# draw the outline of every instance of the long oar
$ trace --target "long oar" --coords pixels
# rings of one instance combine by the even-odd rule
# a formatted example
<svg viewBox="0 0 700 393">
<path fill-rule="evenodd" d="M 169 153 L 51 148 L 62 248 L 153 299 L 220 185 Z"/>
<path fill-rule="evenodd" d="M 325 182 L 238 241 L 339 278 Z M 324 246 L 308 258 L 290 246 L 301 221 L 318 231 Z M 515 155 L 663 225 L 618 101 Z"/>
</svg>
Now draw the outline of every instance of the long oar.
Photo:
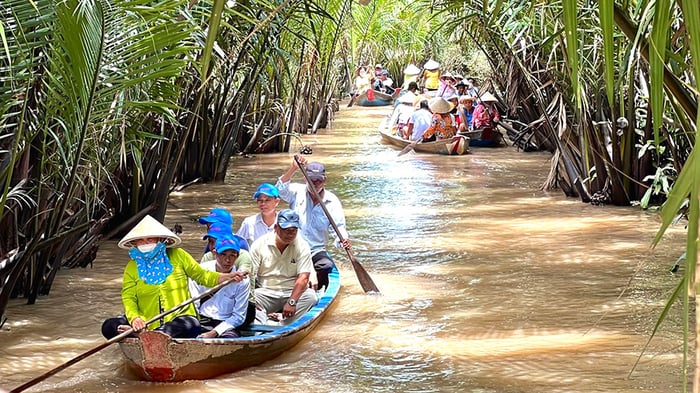
<svg viewBox="0 0 700 393">
<path fill-rule="evenodd" d="M 380 292 L 372 279 L 364 268 L 355 258 L 350 249 L 344 248 L 351 262 L 353 268 L 357 276 L 361 286 L 365 293 L 374 292 L 378 294 Z M 303 165 L 300 161 L 298 156 L 295 155 L 294 158 L 306 181 L 308 186 L 307 189 L 311 190 L 314 197 L 318 202 L 336 233 L 341 243 L 345 240 L 339 229 L 312 183 Z"/>
<path fill-rule="evenodd" d="M 407 145 L 399 152 L 397 156 L 399 157 L 410 152 L 412 150 L 414 150 L 415 146 L 421 141 L 417 140 L 416 140 Z"/>
<path fill-rule="evenodd" d="M 114 337 L 92 349 L 37 377 L 11 390 L 9 393 L 16 393 L 21 392 L 31 387 L 57 373 L 103 349 L 114 343 L 119 341 L 133 333 L 135 329 L 131 328 L 126 331 Z M 176 306 L 148 320 L 146 326 L 196 301 L 206 296 L 211 295 L 223 287 L 233 282 L 236 278 L 234 277 L 227 280 Z"/>
</svg>

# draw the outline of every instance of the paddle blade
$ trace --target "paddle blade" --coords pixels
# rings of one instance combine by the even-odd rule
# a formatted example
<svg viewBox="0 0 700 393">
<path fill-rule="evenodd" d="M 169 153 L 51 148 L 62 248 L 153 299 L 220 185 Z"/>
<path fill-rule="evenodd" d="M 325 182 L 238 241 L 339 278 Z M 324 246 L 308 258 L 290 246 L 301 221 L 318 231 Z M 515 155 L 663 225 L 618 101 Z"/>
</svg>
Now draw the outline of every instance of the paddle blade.
<svg viewBox="0 0 700 393">
<path fill-rule="evenodd" d="M 380 291 L 374 282 L 371 277 L 360 263 L 348 252 L 348 255 L 359 282 L 364 292 L 369 294 L 373 292 L 379 295 Z"/>
<path fill-rule="evenodd" d="M 415 146 L 417 142 L 414 142 L 409 144 L 401 150 L 398 154 L 399 157 L 410 152 L 410 151 L 414 150 L 414 146 Z"/>
</svg>

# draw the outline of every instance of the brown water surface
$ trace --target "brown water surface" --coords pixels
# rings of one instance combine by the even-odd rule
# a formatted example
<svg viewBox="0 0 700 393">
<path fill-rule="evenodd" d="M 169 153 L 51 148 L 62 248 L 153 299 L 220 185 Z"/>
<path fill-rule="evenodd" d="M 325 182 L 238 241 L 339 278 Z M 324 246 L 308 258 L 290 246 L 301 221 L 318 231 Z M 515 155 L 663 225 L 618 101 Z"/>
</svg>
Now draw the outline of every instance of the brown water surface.
<svg viewBox="0 0 700 393">
<path fill-rule="evenodd" d="M 382 291 L 382 296 L 365 296 L 342 249 L 334 254 L 341 270 L 343 286 L 337 306 L 313 334 L 291 351 L 260 366 L 207 381 L 161 384 L 137 381 L 126 372 L 119 348 L 115 344 L 32 388 L 34 392 L 500 392 L 668 392 L 681 390 L 681 317 L 677 306 L 630 374 L 678 277 L 668 271 L 684 247 L 683 227 L 672 228 L 656 251 L 648 246 L 660 224 L 656 214 L 629 208 L 592 206 L 538 189 L 549 171 L 549 153 L 524 154 L 513 148 L 477 149 L 467 156 L 408 154 L 397 158 L 397 149 L 380 144 L 375 128 L 388 108 L 342 107 L 330 129 L 303 138 L 314 150 L 311 159 L 325 162 L 329 179 L 327 184 L 343 201 L 355 254 Z M 13 388 L 104 342 L 99 332 L 101 320 L 121 313 L 119 293 L 126 254 L 112 241 L 103 244 L 92 269 L 60 272 L 50 294 L 31 307 L 14 300 L 8 310 L 9 320 L 0 333 L 0 387 Z M 225 184 L 193 186 L 172 196 L 165 225 L 182 224 L 184 247 L 198 258 L 202 252 L 204 228 L 192 220 L 218 205 L 234 211 L 236 229 L 244 217 L 257 211 L 252 195 L 259 182 L 274 182 L 293 161 L 289 153 L 234 158 Z"/>
</svg>

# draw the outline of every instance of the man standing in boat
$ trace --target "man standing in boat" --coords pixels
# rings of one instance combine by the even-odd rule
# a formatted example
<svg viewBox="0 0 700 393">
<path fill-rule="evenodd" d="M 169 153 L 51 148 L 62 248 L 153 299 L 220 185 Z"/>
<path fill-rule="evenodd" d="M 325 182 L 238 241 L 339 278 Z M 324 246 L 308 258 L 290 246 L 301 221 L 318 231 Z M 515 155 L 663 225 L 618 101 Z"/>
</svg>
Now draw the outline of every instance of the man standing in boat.
<svg viewBox="0 0 700 393">
<path fill-rule="evenodd" d="M 290 209 L 294 210 L 300 217 L 302 237 L 307 241 L 311 249 L 312 258 L 318 281 L 318 289 L 328 286 L 328 275 L 333 267 L 334 263 L 332 258 L 326 249 L 331 232 L 335 238 L 336 247 L 350 248 L 349 236 L 346 229 L 344 211 L 341 203 L 336 195 L 324 188 L 327 179 L 324 165 L 318 162 L 312 162 L 306 165 L 306 159 L 300 156 L 299 161 L 306 166 L 306 172 L 312 184 L 291 183 L 292 176 L 299 169 L 297 162 L 293 159 L 290 167 L 278 180 L 276 185 L 282 199 L 288 202 Z M 342 243 L 333 229 L 329 220 L 319 203 L 324 204 L 342 235 L 344 239 Z M 322 201 L 316 200 L 308 187 L 314 187 Z"/>
<path fill-rule="evenodd" d="M 264 235 L 255 241 L 251 247 L 250 254 L 259 287 L 255 288 L 255 299 L 258 306 L 265 310 L 266 314 L 273 319 L 281 312 L 281 323 L 287 324 L 306 312 L 316 304 L 318 299 L 314 290 L 308 286 L 310 276 L 314 270 L 308 243 L 297 234 L 301 225 L 298 214 L 290 209 L 283 209 L 278 215 L 274 232 Z"/>
</svg>

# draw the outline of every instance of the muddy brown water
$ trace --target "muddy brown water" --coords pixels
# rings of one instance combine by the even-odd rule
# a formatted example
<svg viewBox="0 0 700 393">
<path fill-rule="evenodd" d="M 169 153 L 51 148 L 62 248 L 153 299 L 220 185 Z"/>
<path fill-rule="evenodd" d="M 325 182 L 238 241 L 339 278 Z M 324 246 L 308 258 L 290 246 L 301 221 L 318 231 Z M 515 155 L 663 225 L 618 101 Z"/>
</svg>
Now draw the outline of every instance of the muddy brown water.
<svg viewBox="0 0 700 393">
<path fill-rule="evenodd" d="M 668 270 L 683 250 L 685 233 L 682 226 L 671 228 L 655 251 L 649 247 L 660 222 L 656 214 L 632 208 L 591 206 L 539 188 L 551 165 L 549 153 L 519 153 L 515 148 L 477 149 L 464 156 L 409 154 L 397 158 L 397 149 L 380 143 L 376 127 L 388 108 L 342 107 L 329 129 L 302 138 L 314 151 L 310 159 L 325 162 L 329 179 L 327 184 L 343 201 L 356 259 L 368 270 L 383 295 L 365 296 L 343 251 L 333 253 L 343 276 L 341 294 L 335 309 L 309 337 L 289 352 L 259 366 L 210 380 L 167 384 L 140 382 L 126 372 L 118 345 L 113 345 L 29 389 L 34 392 L 451 392 L 669 392 L 682 390 L 682 317 L 677 305 L 642 355 L 658 316 L 679 278 Z M 99 332 L 101 320 L 121 312 L 119 293 L 126 253 L 116 247 L 116 240 L 104 243 L 92 268 L 60 272 L 49 295 L 30 307 L 18 299 L 8 309 L 9 320 L 0 333 L 0 387 L 13 388 L 104 342 Z M 183 225 L 183 246 L 198 258 L 202 252 L 204 228 L 192 220 L 220 205 L 233 211 L 236 229 L 244 217 L 257 211 L 252 195 L 259 182 L 274 182 L 293 161 L 289 153 L 234 158 L 224 184 L 192 186 L 172 196 L 165 223 Z"/>
</svg>

